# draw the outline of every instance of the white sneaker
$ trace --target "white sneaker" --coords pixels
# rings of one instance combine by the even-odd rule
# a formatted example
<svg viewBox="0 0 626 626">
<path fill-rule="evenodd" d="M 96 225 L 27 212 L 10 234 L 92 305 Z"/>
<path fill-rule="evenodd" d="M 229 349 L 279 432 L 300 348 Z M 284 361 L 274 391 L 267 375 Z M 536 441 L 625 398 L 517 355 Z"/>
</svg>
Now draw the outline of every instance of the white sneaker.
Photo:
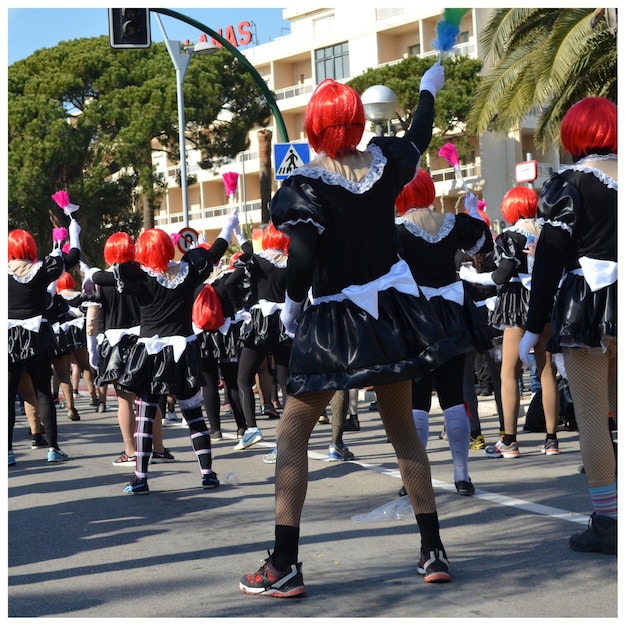
<svg viewBox="0 0 626 626">
<path fill-rule="evenodd" d="M 270 453 L 264 456 L 263 459 L 264 463 L 271 464 L 276 464 L 277 450 L 275 447 L 274 450 Z"/>
<path fill-rule="evenodd" d="M 234 450 L 242 450 L 247 448 L 259 442 L 263 441 L 264 438 L 259 428 L 247 428 L 242 438 L 234 448 Z"/>
<path fill-rule="evenodd" d="M 353 453 L 349 451 L 348 447 L 344 444 L 330 444 L 329 451 L 328 460 L 332 462 L 337 461 L 343 461 L 352 460 L 355 458 Z"/>
<path fill-rule="evenodd" d="M 167 416 L 164 421 L 163 425 L 166 426 L 178 425 L 182 423 L 182 418 L 177 418 L 176 413 L 174 412 L 168 412 Z"/>
</svg>

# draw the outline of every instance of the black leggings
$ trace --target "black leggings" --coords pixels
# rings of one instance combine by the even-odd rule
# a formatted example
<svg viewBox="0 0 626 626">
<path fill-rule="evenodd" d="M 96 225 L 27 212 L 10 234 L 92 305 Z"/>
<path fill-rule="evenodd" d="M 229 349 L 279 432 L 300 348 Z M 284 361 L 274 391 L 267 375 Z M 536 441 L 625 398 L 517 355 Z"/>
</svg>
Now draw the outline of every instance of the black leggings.
<svg viewBox="0 0 626 626">
<path fill-rule="evenodd" d="M 287 398 L 286 389 L 288 374 L 288 370 L 291 347 L 290 342 L 276 345 L 259 346 L 255 348 L 244 347 L 240 355 L 237 380 L 241 401 L 242 408 L 248 428 L 253 428 L 257 426 L 255 412 L 255 398 L 253 390 L 256 375 L 263 360 L 271 353 L 276 364 L 278 383 L 283 394 L 283 398 Z M 266 401 L 271 400 L 267 397 Z"/>
<path fill-rule="evenodd" d="M 465 355 L 461 354 L 449 360 L 430 374 L 423 377 L 418 381 L 412 383 L 412 409 L 418 409 L 430 412 L 432 397 L 433 385 L 436 390 L 441 409 L 446 409 L 464 403 L 463 386 L 465 363 Z"/>
<path fill-rule="evenodd" d="M 37 398 L 39 413 L 45 429 L 47 438 L 51 447 L 58 448 L 57 433 L 57 417 L 52 395 L 52 369 L 50 361 L 42 358 L 36 358 L 9 365 L 9 392 L 8 403 L 9 407 L 8 444 L 8 450 L 12 449 L 14 427 L 16 419 L 15 408 L 15 403 L 20 379 L 24 370 L 30 375 Z"/>
</svg>

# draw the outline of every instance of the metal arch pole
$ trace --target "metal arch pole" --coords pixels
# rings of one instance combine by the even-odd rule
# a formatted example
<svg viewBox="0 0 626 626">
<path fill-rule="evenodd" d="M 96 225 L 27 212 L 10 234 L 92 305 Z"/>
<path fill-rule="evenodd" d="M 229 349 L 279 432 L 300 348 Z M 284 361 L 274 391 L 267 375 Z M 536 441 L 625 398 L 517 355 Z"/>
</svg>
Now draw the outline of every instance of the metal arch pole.
<svg viewBox="0 0 626 626">
<path fill-rule="evenodd" d="M 238 49 L 216 32 L 211 29 L 207 26 L 195 20 L 173 10 L 160 8 L 152 9 L 148 11 L 169 16 L 184 22 L 194 27 L 210 36 L 221 44 L 231 52 L 245 67 L 265 97 L 268 104 L 273 114 L 282 142 L 288 143 L 289 139 L 284 120 L 273 95 L 264 80 L 249 61 Z"/>
</svg>

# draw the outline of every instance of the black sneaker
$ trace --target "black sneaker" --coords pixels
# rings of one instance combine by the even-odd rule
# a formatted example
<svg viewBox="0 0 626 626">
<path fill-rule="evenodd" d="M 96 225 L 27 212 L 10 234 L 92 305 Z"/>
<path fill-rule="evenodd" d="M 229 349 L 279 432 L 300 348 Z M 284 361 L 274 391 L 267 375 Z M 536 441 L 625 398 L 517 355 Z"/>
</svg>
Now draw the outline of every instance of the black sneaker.
<svg viewBox="0 0 626 626">
<path fill-rule="evenodd" d="M 139 495 L 145 495 L 149 493 L 149 489 L 147 479 L 139 479 L 135 477 L 124 489 L 124 493 L 128 494 Z"/>
<path fill-rule="evenodd" d="M 426 554 L 422 553 L 417 568 L 417 573 L 424 575 L 424 581 L 431 583 L 443 583 L 450 582 L 451 578 L 448 569 L 448 562 L 444 549 L 437 549 Z"/>
<path fill-rule="evenodd" d="M 588 529 L 582 532 L 572 535 L 569 541 L 569 545 L 572 550 L 583 552 L 597 552 L 607 554 L 617 554 L 617 520 L 606 516 L 603 516 L 593 513 L 590 517 L 588 524 Z"/>
<path fill-rule="evenodd" d="M 345 422 L 344 428 L 344 432 L 355 432 L 360 431 L 360 426 L 359 421 L 357 415 L 350 415 Z"/>
<path fill-rule="evenodd" d="M 36 434 L 32 440 L 31 449 L 49 448 L 49 443 L 47 439 L 40 434 Z"/>
<path fill-rule="evenodd" d="M 220 481 L 214 471 L 209 474 L 202 476 L 202 489 L 214 489 L 220 487 Z"/>
<path fill-rule="evenodd" d="M 262 567 L 255 573 L 246 575 L 241 578 L 239 586 L 241 591 L 250 595 L 258 595 L 276 597 L 293 597 L 305 595 L 306 591 L 301 570 L 301 563 L 291 565 L 289 569 L 281 572 L 275 569 L 270 561 L 271 557 L 268 557 Z"/>
<path fill-rule="evenodd" d="M 456 490 L 458 495 L 465 496 L 472 496 L 475 492 L 475 488 L 470 478 L 468 481 L 456 481 L 455 484 Z"/>
</svg>

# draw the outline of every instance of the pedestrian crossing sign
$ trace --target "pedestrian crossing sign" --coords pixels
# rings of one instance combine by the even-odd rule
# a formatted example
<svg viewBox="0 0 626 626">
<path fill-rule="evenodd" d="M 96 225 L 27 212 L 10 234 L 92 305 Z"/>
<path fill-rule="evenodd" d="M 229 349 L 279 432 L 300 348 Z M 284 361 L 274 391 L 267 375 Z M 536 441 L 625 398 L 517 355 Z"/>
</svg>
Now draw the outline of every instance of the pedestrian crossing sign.
<svg viewBox="0 0 626 626">
<path fill-rule="evenodd" d="M 286 179 L 291 172 L 297 168 L 302 166 L 309 162 L 310 156 L 309 143 L 282 143 L 274 145 L 275 178 L 278 180 Z"/>
</svg>

